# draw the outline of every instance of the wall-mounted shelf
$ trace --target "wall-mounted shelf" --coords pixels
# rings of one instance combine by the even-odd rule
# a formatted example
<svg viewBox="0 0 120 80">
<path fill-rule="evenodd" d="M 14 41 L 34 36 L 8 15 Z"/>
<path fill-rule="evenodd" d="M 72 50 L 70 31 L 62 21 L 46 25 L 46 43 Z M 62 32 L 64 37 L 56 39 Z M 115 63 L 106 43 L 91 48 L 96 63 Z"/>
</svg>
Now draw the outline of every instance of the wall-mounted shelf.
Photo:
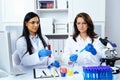
<svg viewBox="0 0 120 80">
<path fill-rule="evenodd" d="M 36 0 L 36 9 L 35 9 L 38 14 L 40 17 L 41 19 L 42 17 L 41 22 L 42 24 L 41 25 L 42 33 L 46 35 L 47 35 L 51 34 L 55 36 L 56 35 L 62 35 L 66 34 L 69 35 L 68 24 L 68 0 Z M 46 32 L 46 29 L 50 30 L 48 31 L 50 32 Z"/>
<path fill-rule="evenodd" d="M 68 9 L 37 9 L 35 10 L 44 12 L 51 11 L 60 11 L 60 12 L 64 11 L 68 11 Z"/>
<path fill-rule="evenodd" d="M 59 35 L 55 34 L 57 35 L 47 35 L 46 34 L 47 38 L 52 39 L 67 39 L 68 37 L 68 35 L 66 34 L 62 35 L 58 34 Z"/>
</svg>

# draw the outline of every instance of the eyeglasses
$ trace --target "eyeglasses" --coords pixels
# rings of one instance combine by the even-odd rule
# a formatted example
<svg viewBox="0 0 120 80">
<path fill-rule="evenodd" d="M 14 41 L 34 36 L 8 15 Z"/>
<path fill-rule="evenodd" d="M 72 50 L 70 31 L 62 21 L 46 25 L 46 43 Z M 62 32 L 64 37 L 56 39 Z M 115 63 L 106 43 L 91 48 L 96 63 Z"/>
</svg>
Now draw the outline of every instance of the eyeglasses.
<svg viewBox="0 0 120 80">
<path fill-rule="evenodd" d="M 85 22 L 81 23 L 79 22 L 75 24 L 78 26 L 82 25 L 83 26 L 87 25 L 87 23 Z"/>
<path fill-rule="evenodd" d="M 35 22 L 37 21 L 30 21 L 32 22 L 28 22 L 31 23 L 33 25 L 36 23 L 38 25 L 41 23 L 39 21 Z"/>
</svg>

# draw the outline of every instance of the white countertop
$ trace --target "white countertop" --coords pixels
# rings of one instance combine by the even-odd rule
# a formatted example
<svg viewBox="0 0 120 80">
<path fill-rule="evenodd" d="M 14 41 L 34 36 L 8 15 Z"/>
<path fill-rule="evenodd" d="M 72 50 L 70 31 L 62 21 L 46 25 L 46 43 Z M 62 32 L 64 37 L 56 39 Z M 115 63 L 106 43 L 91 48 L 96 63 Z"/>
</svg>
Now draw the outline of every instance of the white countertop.
<svg viewBox="0 0 120 80">
<path fill-rule="evenodd" d="M 82 68 L 80 67 L 74 67 L 74 71 L 76 71 L 76 69 L 79 73 L 80 74 L 75 74 L 72 76 L 65 75 L 67 76 L 65 77 L 60 77 L 62 76 L 57 77 L 53 78 L 55 77 L 49 78 L 41 78 L 35 79 L 33 75 L 33 70 L 26 71 L 28 72 L 22 75 L 14 76 L 15 75 L 10 75 L 6 77 L 0 78 L 0 80 L 39 80 L 37 79 L 42 80 L 85 80 L 83 79 Z M 118 74 L 113 74 L 113 80 L 119 80 L 120 78 L 120 73 Z M 56 70 L 59 72 L 59 69 Z M 60 75 L 60 74 L 59 73 L 59 75 Z"/>
</svg>

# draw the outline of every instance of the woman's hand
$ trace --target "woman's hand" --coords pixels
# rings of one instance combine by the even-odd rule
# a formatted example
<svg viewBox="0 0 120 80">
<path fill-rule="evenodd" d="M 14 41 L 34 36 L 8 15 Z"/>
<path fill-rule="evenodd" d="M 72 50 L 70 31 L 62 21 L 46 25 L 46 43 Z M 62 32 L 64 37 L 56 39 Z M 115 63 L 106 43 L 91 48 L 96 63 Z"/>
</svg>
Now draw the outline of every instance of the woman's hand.
<svg viewBox="0 0 120 80">
<path fill-rule="evenodd" d="M 70 58 L 69 57 L 70 61 L 75 62 L 76 62 L 76 61 L 78 57 L 78 55 L 77 54 L 73 54 L 69 56 L 71 57 Z"/>
<path fill-rule="evenodd" d="M 52 51 L 50 50 L 43 49 L 39 51 L 38 54 L 39 57 L 44 57 L 48 56 L 52 54 Z"/>
<path fill-rule="evenodd" d="M 96 50 L 92 44 L 88 44 L 85 48 L 86 51 L 91 52 L 91 54 L 96 55 L 97 54 Z"/>
</svg>

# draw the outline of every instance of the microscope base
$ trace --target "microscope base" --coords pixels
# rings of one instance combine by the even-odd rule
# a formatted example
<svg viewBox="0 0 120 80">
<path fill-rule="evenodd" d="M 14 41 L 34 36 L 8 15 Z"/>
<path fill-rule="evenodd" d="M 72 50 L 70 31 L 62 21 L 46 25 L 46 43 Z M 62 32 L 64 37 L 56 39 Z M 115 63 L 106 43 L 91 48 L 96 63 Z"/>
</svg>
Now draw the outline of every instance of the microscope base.
<svg viewBox="0 0 120 80">
<path fill-rule="evenodd" d="M 118 67 L 111 67 L 112 69 L 112 73 L 115 74 L 119 73 L 120 72 L 120 68 Z"/>
<path fill-rule="evenodd" d="M 108 65 L 112 67 L 116 66 L 115 65 L 115 61 L 118 60 L 120 60 L 120 57 L 114 57 L 112 58 L 102 58 L 102 59 L 101 63 L 105 62 L 107 66 Z"/>
<path fill-rule="evenodd" d="M 106 65 L 111 67 L 112 69 L 112 73 L 115 74 L 119 73 L 120 71 L 120 67 L 116 67 L 115 64 L 116 60 L 120 60 L 120 57 L 116 57 L 112 58 L 102 58 L 101 60 L 101 64 L 100 64 L 101 66 L 104 61 Z"/>
</svg>

